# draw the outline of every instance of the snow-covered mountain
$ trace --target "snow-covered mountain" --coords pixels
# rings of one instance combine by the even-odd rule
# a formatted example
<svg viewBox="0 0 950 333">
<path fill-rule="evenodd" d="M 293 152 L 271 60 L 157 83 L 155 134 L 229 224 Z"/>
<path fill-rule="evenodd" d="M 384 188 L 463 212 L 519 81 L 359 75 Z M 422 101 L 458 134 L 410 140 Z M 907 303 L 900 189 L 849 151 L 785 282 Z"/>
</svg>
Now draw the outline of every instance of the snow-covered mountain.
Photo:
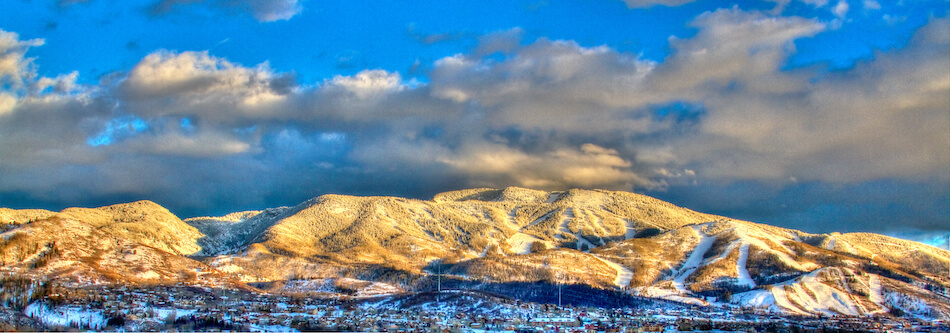
<svg viewBox="0 0 950 333">
<path fill-rule="evenodd" d="M 230 214 L 222 217 L 180 219 L 155 203 L 142 202 L 91 209 L 73 208 L 59 212 L 0 209 L 2 272 L 54 279 L 71 279 L 79 283 L 147 282 L 200 284 L 244 288 L 246 283 L 274 292 L 299 292 L 311 285 L 317 293 L 331 281 L 365 281 L 366 286 L 387 286 L 388 290 L 420 291 L 432 288 L 432 276 L 438 273 L 459 286 L 505 291 L 492 286 L 521 283 L 554 283 L 588 286 L 593 289 L 699 305 L 751 307 L 794 315 L 849 315 L 890 314 L 950 319 L 950 300 L 948 296 L 950 251 L 876 234 L 814 234 L 700 213 L 641 195 L 625 192 L 590 190 L 547 192 L 520 188 L 463 190 L 437 194 L 432 200 L 325 195 L 294 206 Z"/>
</svg>

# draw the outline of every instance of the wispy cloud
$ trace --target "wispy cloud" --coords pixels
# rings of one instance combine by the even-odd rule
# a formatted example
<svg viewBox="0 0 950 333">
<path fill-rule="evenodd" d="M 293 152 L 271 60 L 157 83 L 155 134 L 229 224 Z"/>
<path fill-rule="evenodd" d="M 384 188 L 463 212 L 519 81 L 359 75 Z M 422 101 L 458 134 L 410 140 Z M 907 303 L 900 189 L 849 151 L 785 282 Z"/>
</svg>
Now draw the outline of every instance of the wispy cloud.
<svg viewBox="0 0 950 333">
<path fill-rule="evenodd" d="M 271 22 L 284 20 L 288 20 L 300 13 L 303 9 L 302 5 L 299 0 L 161 0 L 150 6 L 149 12 L 154 15 L 164 15 L 189 6 L 205 6 L 227 10 L 237 9 L 249 13 L 257 20 L 263 22 Z"/>
</svg>

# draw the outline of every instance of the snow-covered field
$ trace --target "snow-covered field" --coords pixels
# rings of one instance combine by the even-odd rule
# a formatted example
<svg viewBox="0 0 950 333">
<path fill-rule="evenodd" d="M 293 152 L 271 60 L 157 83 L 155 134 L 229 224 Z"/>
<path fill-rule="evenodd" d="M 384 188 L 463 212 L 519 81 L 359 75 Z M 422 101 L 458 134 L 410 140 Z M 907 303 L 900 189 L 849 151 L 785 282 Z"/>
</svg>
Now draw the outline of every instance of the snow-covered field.
<svg viewBox="0 0 950 333">
<path fill-rule="evenodd" d="M 51 308 L 45 304 L 40 302 L 34 302 L 26 307 L 24 312 L 27 316 L 35 319 L 46 325 L 50 326 L 54 328 L 58 327 L 67 328 L 73 326 L 97 330 L 102 329 L 105 325 L 107 320 L 100 311 L 84 309 L 77 307 L 59 307 Z"/>
</svg>

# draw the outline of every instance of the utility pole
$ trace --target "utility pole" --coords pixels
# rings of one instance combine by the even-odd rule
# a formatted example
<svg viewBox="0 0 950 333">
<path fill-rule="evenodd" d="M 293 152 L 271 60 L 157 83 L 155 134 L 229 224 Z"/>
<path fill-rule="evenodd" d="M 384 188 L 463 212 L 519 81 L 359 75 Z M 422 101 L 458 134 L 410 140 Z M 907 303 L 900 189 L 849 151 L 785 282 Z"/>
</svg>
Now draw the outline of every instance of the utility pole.
<svg viewBox="0 0 950 333">
<path fill-rule="evenodd" d="M 557 272 L 556 276 L 555 274 L 556 283 L 558 287 L 558 308 L 560 309 L 562 305 L 562 285 L 561 281 L 563 278 L 561 272 Z"/>
<path fill-rule="evenodd" d="M 441 259 L 440 259 L 436 261 L 437 265 L 437 302 L 440 302 L 441 296 Z"/>
<path fill-rule="evenodd" d="M 558 307 L 561 308 L 561 284 L 559 280 L 558 283 Z"/>
</svg>

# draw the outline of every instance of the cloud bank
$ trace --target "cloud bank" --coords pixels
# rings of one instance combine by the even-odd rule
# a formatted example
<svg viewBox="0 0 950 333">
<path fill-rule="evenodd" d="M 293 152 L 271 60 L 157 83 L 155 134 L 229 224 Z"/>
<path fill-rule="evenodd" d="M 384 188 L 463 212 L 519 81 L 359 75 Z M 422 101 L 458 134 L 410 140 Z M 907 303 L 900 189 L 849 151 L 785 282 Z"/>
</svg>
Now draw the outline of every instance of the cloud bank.
<svg viewBox="0 0 950 333">
<path fill-rule="evenodd" d="M 150 198 L 184 213 L 292 204 L 322 193 L 393 194 L 424 197 L 440 191 L 473 186 L 524 186 L 550 190 L 576 187 L 678 193 L 684 189 L 721 188 L 733 197 L 808 184 L 854 189 L 868 183 L 891 179 L 901 184 L 950 184 L 950 77 L 948 19 L 934 17 L 903 50 L 880 53 L 852 69 L 835 72 L 782 68 L 795 50 L 794 41 L 829 29 L 819 21 L 731 9 L 706 13 L 695 19 L 696 36 L 671 40 L 672 54 L 660 63 L 604 46 L 586 47 L 572 41 L 542 39 L 523 45 L 517 29 L 488 35 L 471 51 L 433 61 L 424 84 L 379 68 L 309 84 L 298 83 L 293 74 L 276 72 L 266 63 L 247 67 L 203 52 L 154 51 L 126 71 L 106 76 L 96 85 L 77 85 L 75 74 L 40 78 L 26 52 L 43 44 L 43 40 L 22 40 L 13 32 L 0 32 L 0 174 L 0 200 L 79 204 L 111 199 Z M 260 20 L 287 19 L 300 9 L 296 1 L 261 4 L 240 1 Z M 938 202 L 933 216 L 915 216 L 918 229 L 934 228 L 950 215 Z M 171 8 L 198 2 L 165 1 Z M 785 191 L 772 197 L 788 199 L 799 194 Z M 756 198 L 742 199 L 750 207 Z"/>
</svg>

